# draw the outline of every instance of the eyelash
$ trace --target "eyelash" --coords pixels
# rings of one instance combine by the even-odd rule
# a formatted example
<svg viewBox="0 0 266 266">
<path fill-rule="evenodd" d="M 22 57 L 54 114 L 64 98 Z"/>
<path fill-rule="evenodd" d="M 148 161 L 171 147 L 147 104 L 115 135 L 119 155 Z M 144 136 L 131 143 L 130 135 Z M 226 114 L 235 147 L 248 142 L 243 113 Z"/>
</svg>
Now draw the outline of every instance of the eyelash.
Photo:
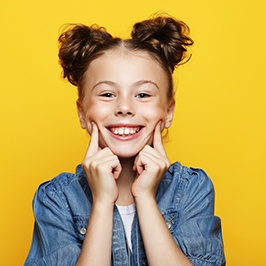
<svg viewBox="0 0 266 266">
<path fill-rule="evenodd" d="M 148 98 L 152 96 L 151 95 L 147 93 L 140 93 L 136 95 L 136 98 L 142 98 L 140 99 L 144 98 Z"/>
<path fill-rule="evenodd" d="M 138 94 L 134 97 L 141 99 L 143 99 L 151 97 L 151 95 L 147 93 L 145 93 L 143 92 Z M 116 96 L 112 93 L 110 92 L 106 92 L 99 95 L 102 97 L 108 98 L 112 98 Z"/>
<path fill-rule="evenodd" d="M 115 96 L 113 93 L 107 92 L 100 95 L 100 96 L 108 98 L 111 98 Z"/>
</svg>

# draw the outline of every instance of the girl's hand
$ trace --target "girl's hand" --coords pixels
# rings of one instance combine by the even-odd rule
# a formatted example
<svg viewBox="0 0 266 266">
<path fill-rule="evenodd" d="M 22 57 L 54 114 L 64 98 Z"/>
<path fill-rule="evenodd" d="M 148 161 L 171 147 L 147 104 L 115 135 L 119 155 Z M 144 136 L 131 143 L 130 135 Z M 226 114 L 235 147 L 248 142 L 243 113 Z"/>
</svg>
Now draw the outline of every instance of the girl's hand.
<svg viewBox="0 0 266 266">
<path fill-rule="evenodd" d="M 85 172 L 87 179 L 89 185 L 91 190 L 94 202 L 105 203 L 115 203 L 118 197 L 118 189 L 116 184 L 116 180 L 118 179 L 122 169 L 119 160 L 117 156 L 113 154 L 109 148 L 100 149 L 99 144 L 99 137 L 98 128 L 96 124 L 92 122 L 92 130 L 90 143 L 87 152 L 83 161 L 82 166 Z"/>
<path fill-rule="evenodd" d="M 158 186 L 165 173 L 170 166 L 170 162 L 167 156 L 164 148 L 162 143 L 161 132 L 160 128 L 161 122 L 159 122 L 155 128 L 153 139 L 153 147 L 146 145 L 143 149 L 138 155 L 135 160 L 133 170 L 136 171 L 136 178 L 131 188 L 132 194 L 135 198 L 150 196 L 155 198 Z"/>
</svg>

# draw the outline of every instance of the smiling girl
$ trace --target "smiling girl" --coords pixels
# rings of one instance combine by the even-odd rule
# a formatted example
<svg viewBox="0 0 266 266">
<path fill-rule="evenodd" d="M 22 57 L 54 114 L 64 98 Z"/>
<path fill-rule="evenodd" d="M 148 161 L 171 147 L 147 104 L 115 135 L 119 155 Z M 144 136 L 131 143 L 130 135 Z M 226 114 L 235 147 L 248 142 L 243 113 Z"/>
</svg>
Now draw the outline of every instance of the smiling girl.
<svg viewBox="0 0 266 266">
<path fill-rule="evenodd" d="M 90 143 L 83 161 L 74 174 L 64 173 L 40 186 L 34 198 L 35 225 L 32 246 L 25 265 L 95 265 L 99 266 L 122 265 L 160 265 L 225 265 L 220 219 L 214 215 L 214 192 L 212 183 L 203 170 L 183 167 L 178 163 L 170 164 L 162 143 L 161 133 L 164 128 L 169 128 L 172 122 L 175 104 L 172 75 L 175 67 L 186 61 L 187 46 L 192 45 L 193 41 L 188 36 L 188 27 L 182 22 L 170 17 L 156 17 L 133 25 L 132 38 L 125 40 L 113 37 L 103 28 L 95 26 L 75 25 L 64 32 L 59 38 L 59 56 L 64 75 L 73 84 L 78 88 L 77 108 L 81 126 L 91 135 Z"/>
</svg>

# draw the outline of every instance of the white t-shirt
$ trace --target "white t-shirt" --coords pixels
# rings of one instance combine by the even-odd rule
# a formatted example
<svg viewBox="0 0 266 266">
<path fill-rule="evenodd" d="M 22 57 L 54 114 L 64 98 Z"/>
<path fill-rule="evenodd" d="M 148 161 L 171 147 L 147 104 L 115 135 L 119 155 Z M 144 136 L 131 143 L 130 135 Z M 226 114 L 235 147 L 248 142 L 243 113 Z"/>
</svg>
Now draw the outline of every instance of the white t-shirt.
<svg viewBox="0 0 266 266">
<path fill-rule="evenodd" d="M 136 208 L 134 202 L 133 204 L 126 206 L 122 206 L 116 205 L 118 209 L 122 219 L 124 226 L 125 229 L 127 242 L 130 249 L 131 250 L 132 250 L 131 235 L 132 221 L 133 223 L 134 216 L 136 212 Z"/>
</svg>

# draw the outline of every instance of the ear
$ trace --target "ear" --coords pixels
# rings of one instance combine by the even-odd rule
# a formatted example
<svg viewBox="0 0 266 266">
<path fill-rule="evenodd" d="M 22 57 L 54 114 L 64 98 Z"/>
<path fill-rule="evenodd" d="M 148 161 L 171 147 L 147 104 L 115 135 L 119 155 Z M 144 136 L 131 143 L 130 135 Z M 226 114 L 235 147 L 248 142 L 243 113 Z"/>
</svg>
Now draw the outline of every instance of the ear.
<svg viewBox="0 0 266 266">
<path fill-rule="evenodd" d="M 166 115 L 165 124 L 165 128 L 169 128 L 171 126 L 174 114 L 175 106 L 175 100 L 173 99 L 168 106 L 167 112 Z"/>
<path fill-rule="evenodd" d="M 82 103 L 78 100 L 77 100 L 76 104 L 78 116 L 80 121 L 80 124 L 83 129 L 86 129 L 85 115 L 83 109 Z"/>
</svg>

